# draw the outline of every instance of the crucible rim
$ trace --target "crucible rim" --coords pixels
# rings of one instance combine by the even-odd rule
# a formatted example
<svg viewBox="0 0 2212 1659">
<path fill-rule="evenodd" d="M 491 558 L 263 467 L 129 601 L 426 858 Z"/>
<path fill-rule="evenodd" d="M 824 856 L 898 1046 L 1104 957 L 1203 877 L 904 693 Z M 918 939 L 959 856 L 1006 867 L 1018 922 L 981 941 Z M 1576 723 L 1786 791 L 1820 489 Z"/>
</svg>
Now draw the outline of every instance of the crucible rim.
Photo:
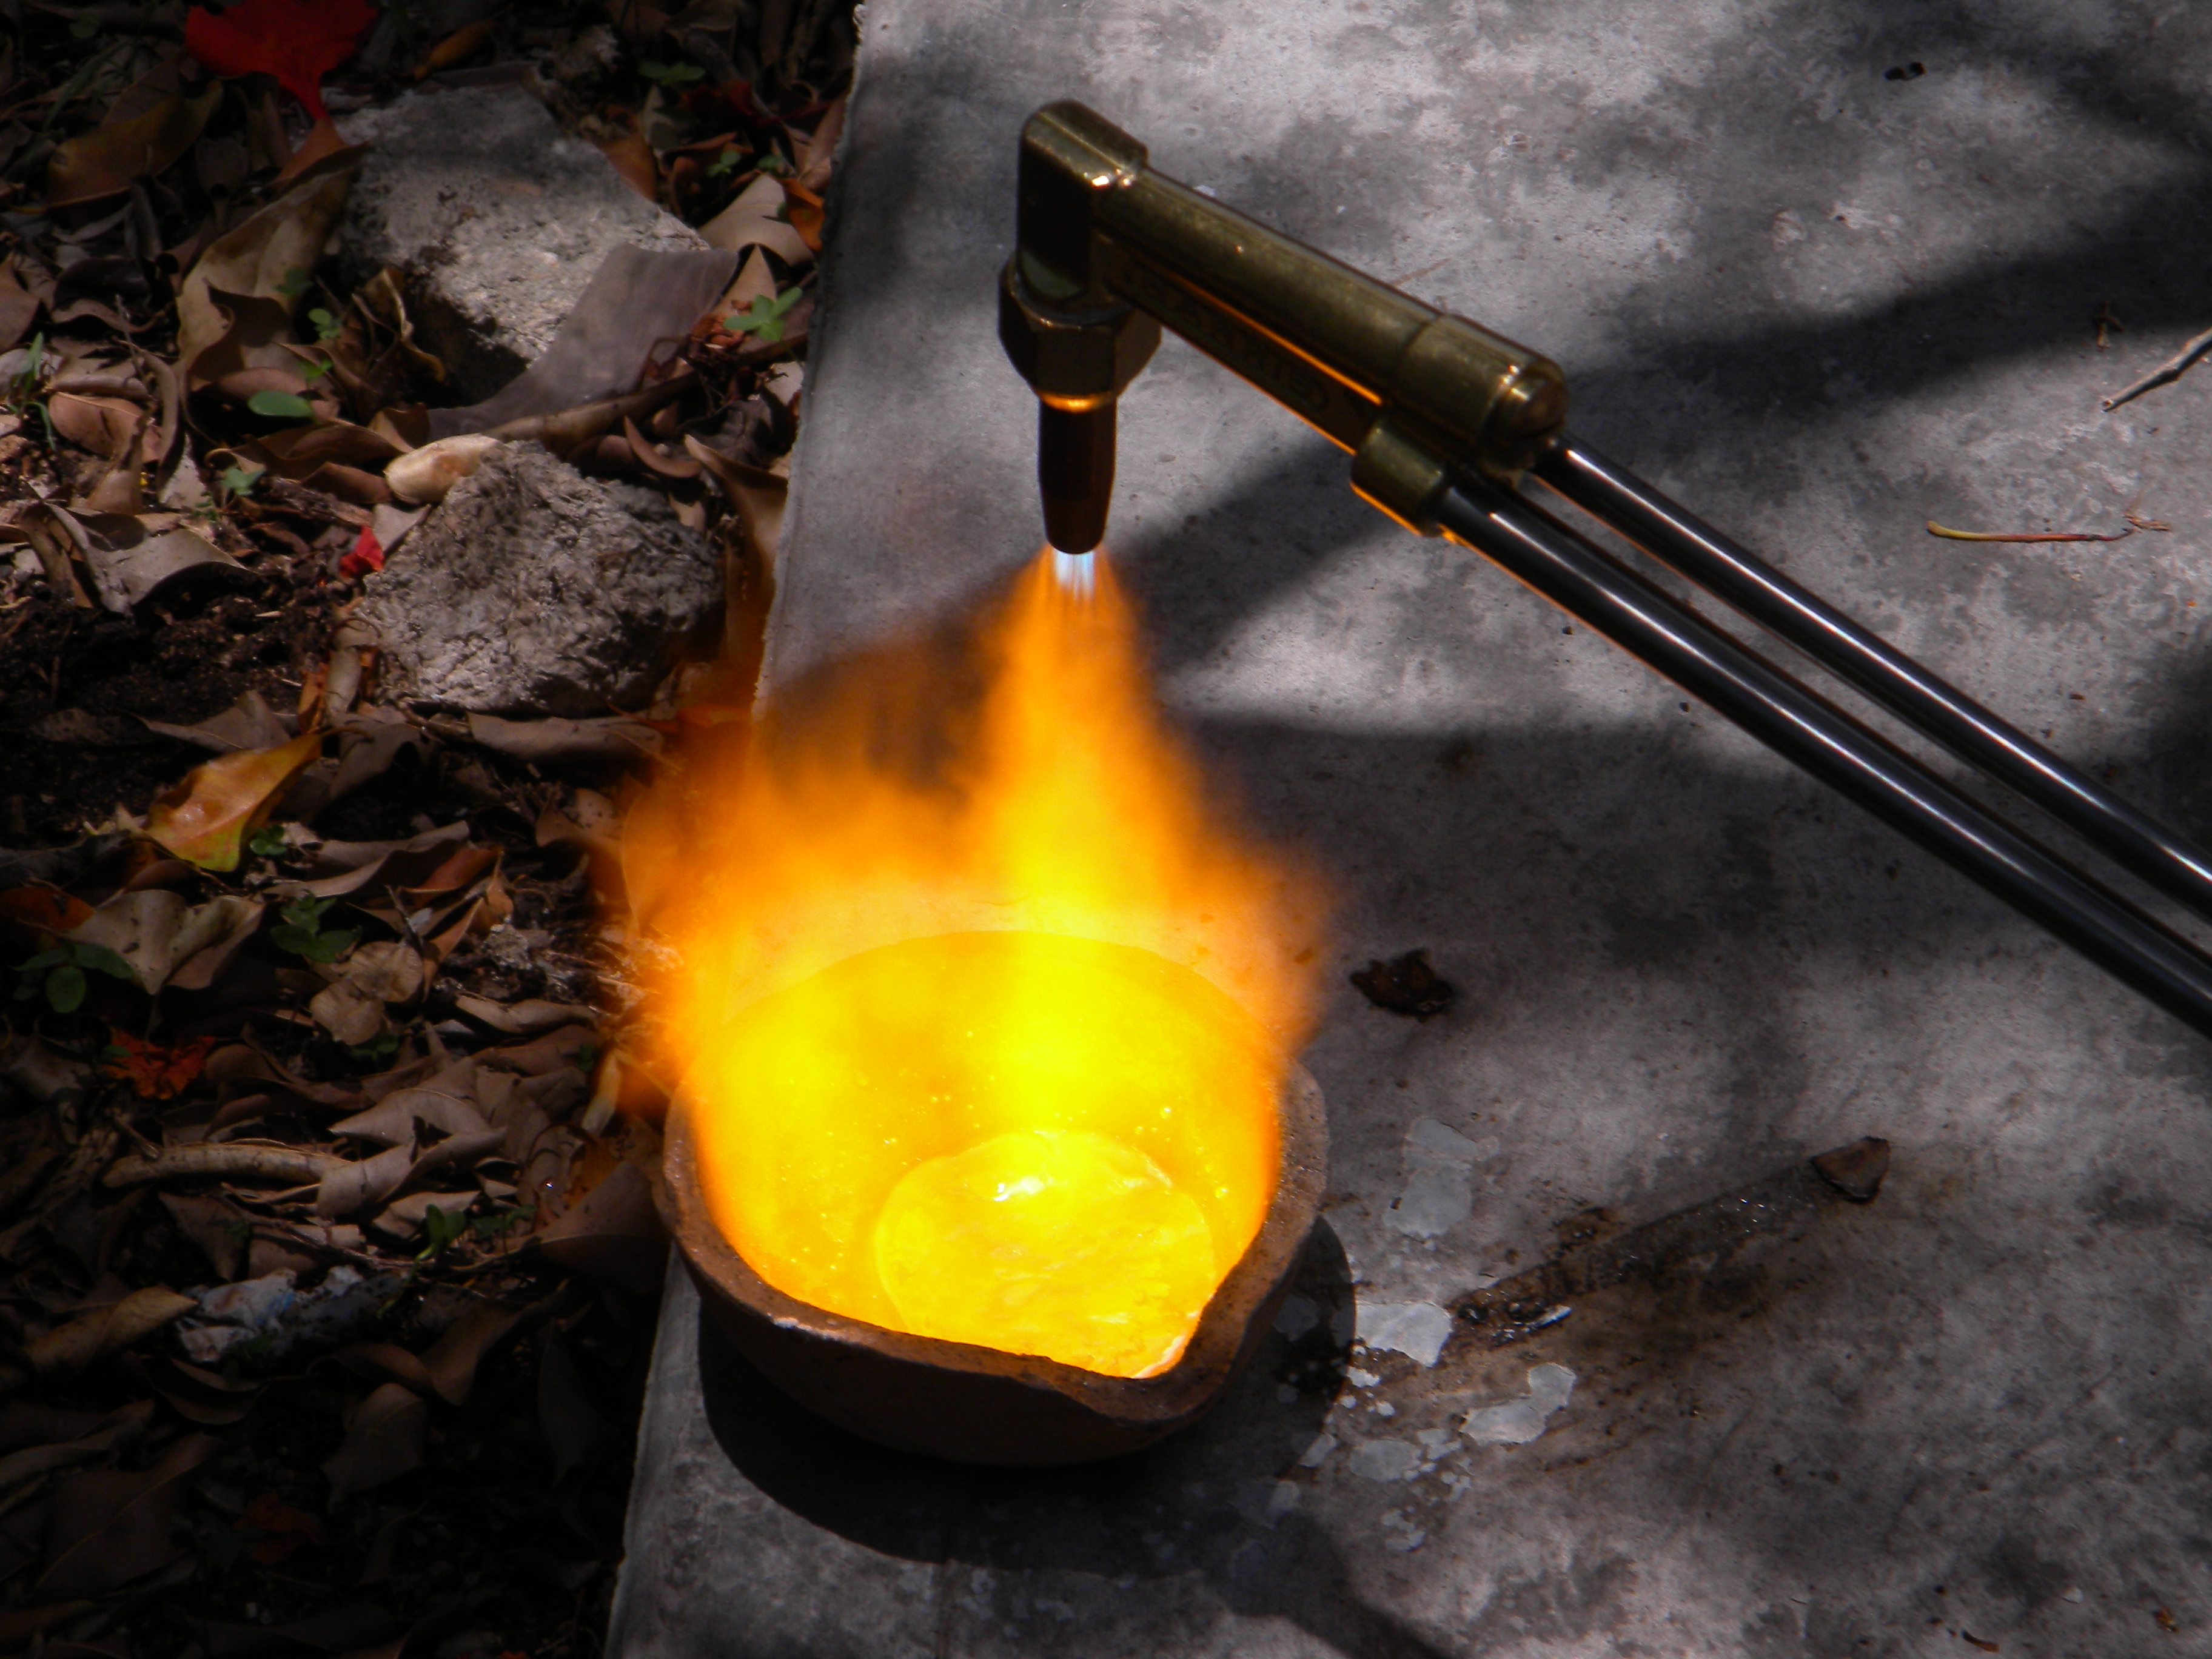
<svg viewBox="0 0 2212 1659">
<path fill-rule="evenodd" d="M 972 1462 L 1036 1463 L 1080 1461 L 1138 1449 L 1194 1420 L 1213 1404 L 1259 1346 L 1320 1213 L 1326 1182 L 1328 1139 L 1324 1100 L 1318 1084 L 1303 1066 L 1291 1060 L 1275 1092 L 1279 1149 L 1277 1176 L 1260 1230 L 1210 1297 L 1182 1357 L 1169 1369 L 1146 1377 L 1116 1377 L 1048 1358 L 902 1332 L 805 1303 L 769 1285 L 726 1238 L 708 1214 L 698 1180 L 690 1088 L 678 1087 L 667 1113 L 661 1171 L 653 1184 L 656 1202 L 702 1298 L 757 1364 L 803 1405 L 869 1438 L 903 1449 Z M 1066 1455 L 1046 1444 L 980 1455 L 962 1443 L 925 1443 L 908 1425 L 870 1420 L 868 1413 L 829 1408 L 821 1396 L 794 1388 L 783 1367 L 765 1363 L 764 1343 L 786 1354 L 795 1347 L 816 1349 L 825 1361 L 864 1355 L 989 1388 L 1017 1389 L 1071 1407 Z"/>
</svg>

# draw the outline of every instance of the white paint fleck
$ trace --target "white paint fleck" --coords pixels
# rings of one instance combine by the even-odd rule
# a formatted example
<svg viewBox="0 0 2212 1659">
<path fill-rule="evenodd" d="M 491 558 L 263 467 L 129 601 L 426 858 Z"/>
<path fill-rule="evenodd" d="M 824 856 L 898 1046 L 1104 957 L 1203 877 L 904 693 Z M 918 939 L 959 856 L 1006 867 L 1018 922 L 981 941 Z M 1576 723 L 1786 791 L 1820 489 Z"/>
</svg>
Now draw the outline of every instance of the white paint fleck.
<svg viewBox="0 0 2212 1659">
<path fill-rule="evenodd" d="M 1474 1164 L 1495 1155 L 1498 1144 L 1494 1137 L 1477 1142 L 1432 1118 L 1423 1118 L 1412 1126 L 1404 1139 L 1404 1157 L 1408 1173 L 1407 1188 L 1388 1212 L 1390 1222 L 1398 1231 L 1417 1237 L 1433 1237 L 1448 1231 L 1472 1213 Z"/>
<path fill-rule="evenodd" d="M 1443 1306 L 1427 1302 L 1400 1303 L 1362 1300 L 1357 1304 L 1357 1339 L 1370 1348 L 1389 1350 L 1407 1355 L 1425 1368 L 1434 1366 L 1452 1330 L 1451 1316 Z"/>
<path fill-rule="evenodd" d="M 1548 1418 L 1566 1405 L 1577 1379 L 1571 1370 L 1554 1363 L 1531 1367 L 1527 1375 L 1529 1393 L 1522 1398 L 1470 1412 L 1462 1424 L 1462 1432 L 1479 1443 L 1521 1444 L 1534 1441 L 1544 1432 Z"/>
<path fill-rule="evenodd" d="M 1361 1443 L 1351 1453 L 1351 1466 L 1353 1473 L 1365 1479 L 1382 1482 L 1402 1480 L 1412 1472 L 1419 1461 L 1419 1450 L 1412 1443 L 1394 1439 L 1374 1439 Z"/>
<path fill-rule="evenodd" d="M 1364 1389 L 1373 1387 L 1381 1380 L 1379 1375 L 1357 1367 L 1346 1369 L 1346 1378 L 1353 1387 Z"/>
<path fill-rule="evenodd" d="M 1316 1468 L 1325 1462 L 1340 1443 L 1336 1437 L 1330 1433 L 1323 1432 L 1316 1437 L 1308 1446 L 1298 1460 L 1300 1468 Z"/>
</svg>

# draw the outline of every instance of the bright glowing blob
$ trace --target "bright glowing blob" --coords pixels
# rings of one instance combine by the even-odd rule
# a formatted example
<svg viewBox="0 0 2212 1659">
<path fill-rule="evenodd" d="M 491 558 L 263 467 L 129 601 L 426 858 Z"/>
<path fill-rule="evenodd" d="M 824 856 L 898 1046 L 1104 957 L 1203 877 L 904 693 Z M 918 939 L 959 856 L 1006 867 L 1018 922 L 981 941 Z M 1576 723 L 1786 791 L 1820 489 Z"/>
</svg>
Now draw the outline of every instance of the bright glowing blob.
<svg viewBox="0 0 2212 1659">
<path fill-rule="evenodd" d="M 1132 611 L 1103 554 L 1068 562 L 1048 550 L 955 649 L 936 640 L 883 648 L 821 673 L 758 725 L 706 727 L 688 740 L 625 820 L 621 870 L 640 931 L 652 1029 L 667 1074 L 684 1079 L 704 1200 L 720 1231 L 765 1281 L 801 1301 L 876 1323 L 1133 1376 L 1173 1363 L 1204 1304 L 1259 1231 L 1278 1176 L 1277 1091 L 1305 1030 L 1323 908 L 1316 883 L 1297 865 L 1245 841 L 1226 821 L 1221 786 L 1164 727 L 1149 690 Z M 975 1198 L 991 1172 L 1043 1183 L 1005 1203 Z"/>
</svg>

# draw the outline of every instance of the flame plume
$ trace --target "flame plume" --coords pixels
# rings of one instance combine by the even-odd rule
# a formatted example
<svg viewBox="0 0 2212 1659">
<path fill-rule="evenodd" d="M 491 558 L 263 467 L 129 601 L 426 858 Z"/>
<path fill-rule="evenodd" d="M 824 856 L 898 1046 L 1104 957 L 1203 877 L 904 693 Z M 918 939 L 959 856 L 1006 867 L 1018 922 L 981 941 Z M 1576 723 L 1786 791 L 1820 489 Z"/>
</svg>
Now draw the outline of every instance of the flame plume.
<svg viewBox="0 0 2212 1659">
<path fill-rule="evenodd" d="M 708 1207 L 757 1273 L 789 1295 L 876 1322 L 1137 1376 L 1171 1364 L 1206 1297 L 1259 1227 L 1274 1182 L 1273 1092 L 1306 1032 L 1322 907 L 1317 883 L 1297 862 L 1249 842 L 1209 804 L 1208 779 L 1161 721 L 1139 655 L 1135 612 L 1103 557 L 1089 559 L 1090 592 L 1064 580 L 1047 550 L 957 652 L 896 649 L 848 665 L 750 732 L 717 727 L 635 805 L 624 830 L 623 872 L 644 944 L 648 1017 L 694 1116 Z"/>
</svg>

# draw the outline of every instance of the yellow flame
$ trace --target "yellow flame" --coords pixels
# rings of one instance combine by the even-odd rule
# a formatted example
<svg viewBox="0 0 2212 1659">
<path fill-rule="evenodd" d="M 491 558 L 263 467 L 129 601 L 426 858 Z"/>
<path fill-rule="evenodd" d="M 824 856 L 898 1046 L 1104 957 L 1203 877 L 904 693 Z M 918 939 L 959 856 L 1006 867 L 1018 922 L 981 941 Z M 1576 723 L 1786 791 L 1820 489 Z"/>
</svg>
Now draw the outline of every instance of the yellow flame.
<svg viewBox="0 0 2212 1659">
<path fill-rule="evenodd" d="M 875 1322 L 1133 1376 L 1173 1364 L 1209 1296 L 1262 1222 L 1276 1176 L 1275 1090 L 1305 1030 L 1318 890 L 1300 869 L 1244 842 L 1208 804 L 1208 779 L 1162 725 L 1139 656 L 1135 614 L 1102 557 L 1088 595 L 1055 582 L 1049 554 L 1036 560 L 963 649 L 888 649 L 831 673 L 751 733 L 719 727 L 631 811 L 623 871 L 647 941 L 648 1005 L 694 1116 L 704 1198 L 723 1232 L 769 1283 L 805 1301 Z"/>
</svg>

